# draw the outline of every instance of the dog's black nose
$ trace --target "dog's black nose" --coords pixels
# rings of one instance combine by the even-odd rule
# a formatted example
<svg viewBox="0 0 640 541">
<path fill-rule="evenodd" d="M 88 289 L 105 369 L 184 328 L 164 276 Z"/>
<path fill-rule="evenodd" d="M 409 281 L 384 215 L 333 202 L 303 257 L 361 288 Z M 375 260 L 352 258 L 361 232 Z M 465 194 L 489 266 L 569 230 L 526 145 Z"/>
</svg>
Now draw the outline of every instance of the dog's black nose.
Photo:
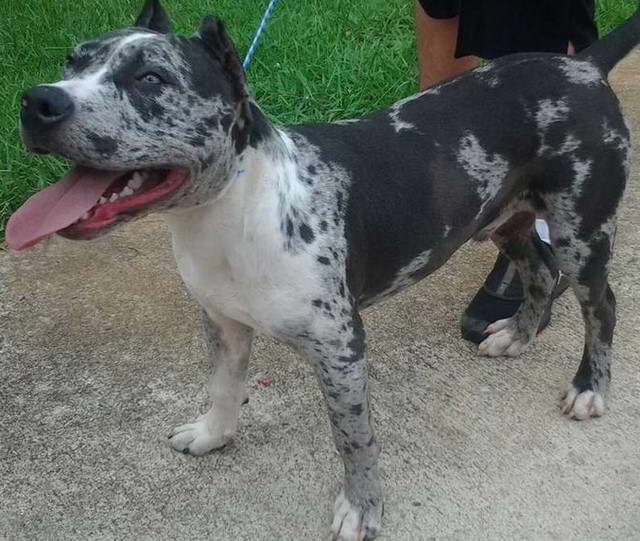
<svg viewBox="0 0 640 541">
<path fill-rule="evenodd" d="M 22 99 L 21 119 L 23 127 L 29 130 L 45 130 L 61 124 L 65 120 L 70 117 L 74 109 L 74 105 L 72 100 L 68 94 L 63 90 L 54 86 L 40 85 L 30 89 L 23 94 Z"/>
</svg>

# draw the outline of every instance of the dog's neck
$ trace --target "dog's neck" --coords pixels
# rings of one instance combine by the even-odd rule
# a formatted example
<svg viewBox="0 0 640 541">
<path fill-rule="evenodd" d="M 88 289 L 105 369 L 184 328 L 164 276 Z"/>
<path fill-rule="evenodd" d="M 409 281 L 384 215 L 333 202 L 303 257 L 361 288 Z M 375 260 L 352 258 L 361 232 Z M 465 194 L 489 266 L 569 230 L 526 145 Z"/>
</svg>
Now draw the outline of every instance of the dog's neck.
<svg viewBox="0 0 640 541">
<path fill-rule="evenodd" d="M 211 242 L 221 241 L 236 242 L 250 238 L 267 243 L 280 243 L 282 232 L 282 214 L 288 207 L 300 205 L 309 194 L 300 181 L 295 158 L 295 145 L 285 131 L 268 123 L 258 140 L 251 141 L 232 161 L 231 167 L 226 170 L 225 186 L 217 197 L 202 205 L 165 213 L 165 218 L 172 232 L 175 243 L 188 244 L 193 236 L 209 236 Z M 224 230 L 224 237 L 219 234 Z"/>
</svg>

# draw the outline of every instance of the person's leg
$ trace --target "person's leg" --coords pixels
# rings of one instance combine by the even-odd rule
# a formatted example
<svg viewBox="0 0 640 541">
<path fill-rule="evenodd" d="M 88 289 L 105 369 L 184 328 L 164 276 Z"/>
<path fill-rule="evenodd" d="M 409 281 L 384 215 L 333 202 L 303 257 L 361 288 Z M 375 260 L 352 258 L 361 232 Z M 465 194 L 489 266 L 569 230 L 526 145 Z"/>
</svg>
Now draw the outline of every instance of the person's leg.
<svg viewBox="0 0 640 541">
<path fill-rule="evenodd" d="M 455 58 L 459 21 L 459 16 L 446 17 L 455 13 L 453 7 L 447 10 L 435 9 L 429 13 L 424 8 L 431 3 L 426 0 L 416 3 L 415 13 L 417 54 L 420 79 L 420 89 L 423 90 L 439 82 L 478 66 L 478 58 L 473 56 L 467 56 L 460 58 Z M 450 2 L 453 6 L 457 2 Z M 442 4 L 447 2 L 438 2 Z"/>
</svg>

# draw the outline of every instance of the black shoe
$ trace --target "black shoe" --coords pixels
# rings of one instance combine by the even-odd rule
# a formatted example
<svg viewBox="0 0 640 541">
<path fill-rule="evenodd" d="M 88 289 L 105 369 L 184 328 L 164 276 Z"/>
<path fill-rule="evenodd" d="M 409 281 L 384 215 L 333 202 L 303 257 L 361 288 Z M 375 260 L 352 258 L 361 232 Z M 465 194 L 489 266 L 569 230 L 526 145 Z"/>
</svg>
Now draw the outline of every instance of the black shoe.
<svg viewBox="0 0 640 541">
<path fill-rule="evenodd" d="M 484 332 L 488 325 L 497 320 L 511 317 L 516 313 L 524 299 L 522 284 L 515 267 L 506 256 L 500 254 L 497 259 L 495 265 L 482 286 L 468 306 L 461 319 L 461 330 L 463 338 L 477 344 L 483 341 L 486 337 Z M 556 274 L 556 285 L 541 320 L 538 330 L 540 332 L 547 327 L 550 321 L 552 304 L 569 286 L 569 282 L 566 276 Z M 543 252 L 547 252 L 548 258 L 553 258 L 551 247 L 536 236 L 534 241 Z"/>
</svg>

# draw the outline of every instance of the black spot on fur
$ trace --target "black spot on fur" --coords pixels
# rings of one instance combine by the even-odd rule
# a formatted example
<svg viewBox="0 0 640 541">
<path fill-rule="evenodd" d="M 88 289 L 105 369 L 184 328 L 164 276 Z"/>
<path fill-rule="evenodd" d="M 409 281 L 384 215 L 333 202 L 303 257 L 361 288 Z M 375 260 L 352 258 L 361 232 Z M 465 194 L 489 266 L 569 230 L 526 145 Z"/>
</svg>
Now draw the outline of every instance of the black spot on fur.
<svg viewBox="0 0 640 541">
<path fill-rule="evenodd" d="M 326 232 L 328 227 L 328 225 L 326 221 L 324 220 L 320 222 L 320 228 L 322 232 Z"/>
<path fill-rule="evenodd" d="M 102 136 L 93 132 L 88 132 L 87 137 L 91 142 L 95 149 L 102 157 L 106 157 L 111 156 L 116 152 L 118 148 L 118 144 L 117 140 L 111 137 L 107 136 Z"/>
<path fill-rule="evenodd" d="M 83 54 L 70 57 L 68 65 L 73 71 L 77 73 L 82 72 L 85 68 L 89 66 L 93 60 L 93 56 L 89 54 Z"/>
<path fill-rule="evenodd" d="M 292 220 L 288 217 L 287 219 L 286 228 L 286 232 L 288 237 L 290 238 L 293 236 L 294 228 Z"/>
<path fill-rule="evenodd" d="M 545 296 L 545 292 L 543 288 L 538 285 L 532 283 L 529 287 L 529 292 L 531 296 L 535 299 L 543 299 Z"/>
<path fill-rule="evenodd" d="M 193 145 L 199 147 L 201 147 L 205 145 L 205 138 L 201 136 L 194 136 L 189 138 L 189 142 Z"/>
<path fill-rule="evenodd" d="M 360 316 L 355 310 L 352 313 L 353 319 L 348 323 L 351 323 L 353 330 L 353 338 L 348 345 L 352 352 L 351 355 L 345 356 L 339 356 L 338 360 L 345 363 L 350 364 L 357 362 L 362 358 L 365 348 L 365 333 Z M 341 315 L 346 316 L 347 314 L 346 309 L 341 309 Z"/>
<path fill-rule="evenodd" d="M 154 118 L 159 118 L 163 117 L 166 111 L 164 107 L 157 102 L 155 99 L 150 101 L 149 110 L 151 114 Z"/>
<path fill-rule="evenodd" d="M 308 244 L 314 241 L 315 236 L 312 230 L 306 223 L 302 223 L 299 228 L 300 237 Z"/>
<path fill-rule="evenodd" d="M 320 299 L 314 299 L 312 302 L 312 304 L 316 307 L 321 307 L 322 305 L 322 300 Z"/>
<path fill-rule="evenodd" d="M 307 169 L 310 175 L 315 175 L 317 171 L 316 172 L 316 167 L 313 165 L 309 165 Z"/>
<path fill-rule="evenodd" d="M 258 144 L 268 137 L 271 133 L 271 124 L 266 118 L 260 110 L 254 103 L 250 103 L 249 108 L 251 112 L 251 116 L 249 140 L 249 145 L 255 148 L 259 145 Z"/>
<path fill-rule="evenodd" d="M 233 116 L 232 115 L 228 115 L 219 119 L 220 124 L 224 132 L 226 133 L 228 132 L 230 127 L 233 120 Z M 216 117 L 210 117 L 209 119 L 205 119 L 205 121 L 209 121 L 213 124 L 213 120 L 218 120 L 214 118 Z"/>
<path fill-rule="evenodd" d="M 327 257 L 321 256 L 317 258 L 318 262 L 324 265 L 328 265 L 330 264 L 330 260 Z"/>
<path fill-rule="evenodd" d="M 616 321 L 615 311 L 616 307 L 616 301 L 615 296 L 608 284 L 605 294 L 605 302 L 603 302 L 595 309 L 594 314 L 595 316 L 601 323 L 599 334 L 600 340 L 610 346 L 612 345 L 614 328 Z"/>
</svg>

